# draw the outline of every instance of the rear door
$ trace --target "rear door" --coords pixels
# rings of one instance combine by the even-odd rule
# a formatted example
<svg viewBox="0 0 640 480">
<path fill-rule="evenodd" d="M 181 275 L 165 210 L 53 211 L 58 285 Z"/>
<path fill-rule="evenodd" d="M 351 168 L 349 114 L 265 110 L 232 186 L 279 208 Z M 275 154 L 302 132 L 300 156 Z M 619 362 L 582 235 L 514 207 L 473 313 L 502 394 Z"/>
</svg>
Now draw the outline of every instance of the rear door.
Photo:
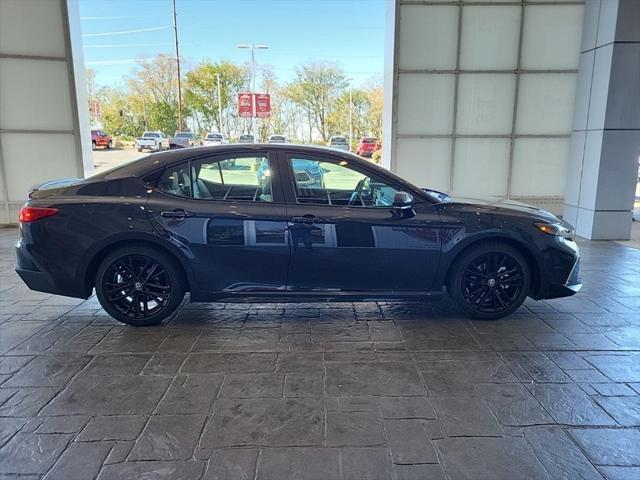
<svg viewBox="0 0 640 480">
<path fill-rule="evenodd" d="M 199 289 L 208 292 L 228 291 L 234 292 L 285 290 L 289 251 L 286 235 L 287 222 L 283 196 L 279 178 L 272 166 L 273 158 L 267 151 L 245 151 L 196 158 L 165 168 L 148 202 L 148 213 L 157 229 L 190 256 Z"/>
<path fill-rule="evenodd" d="M 297 292 L 361 293 L 374 292 L 403 293 L 426 292 L 431 289 L 440 258 L 439 216 L 434 204 L 418 197 L 418 192 L 413 192 L 416 196 L 411 217 L 401 218 L 392 206 L 395 193 L 407 188 L 400 185 L 391 177 L 387 178 L 378 172 L 350 162 L 349 157 L 336 154 L 313 154 L 284 150 L 280 157 L 282 176 L 287 202 L 291 256 L 288 278 L 288 288 Z"/>
</svg>

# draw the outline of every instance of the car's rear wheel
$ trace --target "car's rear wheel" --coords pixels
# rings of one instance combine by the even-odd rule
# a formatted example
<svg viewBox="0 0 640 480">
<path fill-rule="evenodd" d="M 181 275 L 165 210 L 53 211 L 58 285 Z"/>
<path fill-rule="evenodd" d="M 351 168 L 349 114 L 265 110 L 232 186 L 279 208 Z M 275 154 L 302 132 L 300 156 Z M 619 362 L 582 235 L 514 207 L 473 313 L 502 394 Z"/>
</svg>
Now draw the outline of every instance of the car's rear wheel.
<svg viewBox="0 0 640 480">
<path fill-rule="evenodd" d="M 113 142 L 110 140 L 107 145 L 107 149 L 112 149 L 113 145 Z"/>
<path fill-rule="evenodd" d="M 461 257 L 454 262 L 447 285 L 447 289 L 455 304 L 468 316 L 475 319 L 496 319 L 509 315 L 519 308 L 529 293 L 531 281 L 529 266 L 522 254 L 508 244 L 501 242 L 492 242 L 478 245 L 462 253 Z"/>
<path fill-rule="evenodd" d="M 183 299 L 186 287 L 183 272 L 175 260 L 162 251 L 151 247 L 139 246 L 119 248 L 107 256 L 100 265 L 96 274 L 95 285 L 97 296 L 104 310 L 115 319 L 132 326 L 146 326 L 158 324 L 175 312 Z"/>
<path fill-rule="evenodd" d="M 96 141 L 92 141 L 92 150 L 96 150 Z"/>
</svg>

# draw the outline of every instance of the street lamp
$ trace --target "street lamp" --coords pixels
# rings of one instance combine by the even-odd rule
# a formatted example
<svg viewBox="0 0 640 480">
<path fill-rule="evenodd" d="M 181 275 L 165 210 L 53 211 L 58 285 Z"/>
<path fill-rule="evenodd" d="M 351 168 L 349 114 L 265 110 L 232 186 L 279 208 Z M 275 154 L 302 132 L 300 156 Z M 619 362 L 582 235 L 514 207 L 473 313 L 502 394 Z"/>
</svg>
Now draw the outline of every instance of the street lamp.
<svg viewBox="0 0 640 480">
<path fill-rule="evenodd" d="M 352 138 L 353 134 L 352 121 L 352 106 L 353 102 L 352 95 L 352 79 L 350 78 L 345 79 L 349 82 L 349 121 L 348 119 L 349 125 L 349 139 L 348 144 L 350 153 L 352 150 Z"/>
<path fill-rule="evenodd" d="M 252 94 L 256 93 L 255 91 L 256 89 L 255 83 L 256 79 L 255 70 L 255 49 L 266 49 L 270 48 L 266 45 L 260 44 L 238 44 L 236 48 L 245 49 L 251 49 L 251 66 L 252 88 Z M 253 108 L 255 116 L 255 97 L 252 95 L 252 100 L 254 103 Z M 255 126 L 254 119 L 256 117 L 252 117 L 252 125 Z M 254 132 L 255 135 L 255 128 L 253 128 Z"/>
</svg>

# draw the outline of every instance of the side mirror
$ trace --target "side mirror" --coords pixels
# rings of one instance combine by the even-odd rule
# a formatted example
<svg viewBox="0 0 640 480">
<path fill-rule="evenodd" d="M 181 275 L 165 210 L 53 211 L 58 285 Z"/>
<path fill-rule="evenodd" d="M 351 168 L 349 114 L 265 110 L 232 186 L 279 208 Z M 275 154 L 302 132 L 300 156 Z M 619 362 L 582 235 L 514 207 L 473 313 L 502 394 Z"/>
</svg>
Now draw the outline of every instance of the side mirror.
<svg viewBox="0 0 640 480">
<path fill-rule="evenodd" d="M 413 197 L 409 194 L 405 192 L 397 192 L 394 197 L 393 206 L 393 215 L 397 218 L 403 219 L 407 218 L 411 218 L 415 216 L 415 212 L 412 207 Z"/>
<path fill-rule="evenodd" d="M 405 192 L 399 191 L 401 192 L 396 192 L 394 197 L 393 204 L 394 209 L 401 210 L 406 210 L 411 209 L 411 205 L 413 201 L 413 197 L 409 194 Z"/>
</svg>

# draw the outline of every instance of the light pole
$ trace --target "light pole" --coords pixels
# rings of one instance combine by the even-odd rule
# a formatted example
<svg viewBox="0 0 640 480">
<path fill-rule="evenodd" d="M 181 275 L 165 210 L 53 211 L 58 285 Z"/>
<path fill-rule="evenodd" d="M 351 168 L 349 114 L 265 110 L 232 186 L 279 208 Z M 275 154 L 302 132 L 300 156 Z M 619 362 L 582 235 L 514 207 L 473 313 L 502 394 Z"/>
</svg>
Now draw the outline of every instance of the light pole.
<svg viewBox="0 0 640 480">
<path fill-rule="evenodd" d="M 253 94 L 255 94 L 255 83 L 256 79 L 255 70 L 255 49 L 266 49 L 270 48 L 266 45 L 260 44 L 238 44 L 236 48 L 247 49 L 251 49 L 251 66 L 252 88 L 252 95 L 253 109 L 254 115 L 252 118 L 252 130 L 255 136 L 255 109 L 256 107 L 255 102 L 255 98 Z"/>
<path fill-rule="evenodd" d="M 353 105 L 352 96 L 352 87 L 351 80 L 349 80 L 349 150 L 351 153 L 352 147 L 353 126 L 352 119 L 352 103 Z"/>
<path fill-rule="evenodd" d="M 216 72 L 217 90 L 218 104 L 219 124 L 220 132 L 222 135 L 223 131 L 222 112 L 221 99 L 220 78 L 220 74 Z"/>
</svg>

